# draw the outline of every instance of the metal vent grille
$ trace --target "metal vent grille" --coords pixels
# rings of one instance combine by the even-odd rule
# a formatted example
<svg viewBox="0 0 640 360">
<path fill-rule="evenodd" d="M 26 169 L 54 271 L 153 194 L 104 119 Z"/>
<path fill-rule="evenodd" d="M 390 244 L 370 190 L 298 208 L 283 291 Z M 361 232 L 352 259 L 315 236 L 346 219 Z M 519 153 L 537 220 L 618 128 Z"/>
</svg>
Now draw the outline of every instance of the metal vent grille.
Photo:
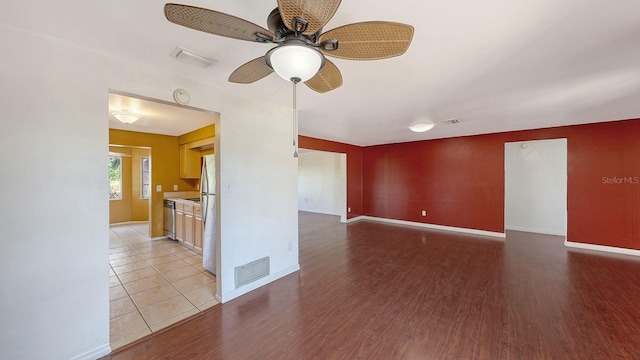
<svg viewBox="0 0 640 360">
<path fill-rule="evenodd" d="M 269 275 L 270 263 L 269 257 L 265 257 L 235 268 L 235 282 L 236 288 L 247 284 Z"/>
<path fill-rule="evenodd" d="M 449 125 L 457 124 L 461 123 L 461 120 L 456 118 L 452 118 L 454 119 L 449 119 L 444 121 L 445 124 L 451 124 Z"/>
<path fill-rule="evenodd" d="M 178 46 L 171 54 L 170 56 L 176 59 L 189 64 L 203 68 L 207 68 L 215 63 L 213 60 L 209 59 L 202 55 L 198 54 L 195 52 Z"/>
</svg>

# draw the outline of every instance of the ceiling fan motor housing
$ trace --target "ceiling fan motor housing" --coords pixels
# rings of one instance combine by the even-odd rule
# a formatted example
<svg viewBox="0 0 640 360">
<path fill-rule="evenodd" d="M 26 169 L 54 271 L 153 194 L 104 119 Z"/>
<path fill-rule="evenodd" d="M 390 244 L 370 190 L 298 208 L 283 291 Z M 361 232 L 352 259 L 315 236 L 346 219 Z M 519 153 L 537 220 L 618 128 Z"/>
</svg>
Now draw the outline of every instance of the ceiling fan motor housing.
<svg viewBox="0 0 640 360">
<path fill-rule="evenodd" d="M 275 37 L 276 42 L 280 40 L 288 37 L 295 34 L 296 32 L 290 29 L 284 24 L 279 8 L 275 8 L 269 15 L 267 18 L 268 29 L 275 34 L 276 38 Z M 298 27 L 299 29 L 298 36 L 309 40 L 311 44 L 315 44 L 317 41 L 319 36 L 322 32 L 322 28 L 312 35 L 303 35 L 304 28 L 299 28 L 304 25 L 296 25 L 298 24 L 304 24 L 305 27 L 308 22 L 304 19 L 296 18 L 291 26 L 294 28 Z"/>
</svg>

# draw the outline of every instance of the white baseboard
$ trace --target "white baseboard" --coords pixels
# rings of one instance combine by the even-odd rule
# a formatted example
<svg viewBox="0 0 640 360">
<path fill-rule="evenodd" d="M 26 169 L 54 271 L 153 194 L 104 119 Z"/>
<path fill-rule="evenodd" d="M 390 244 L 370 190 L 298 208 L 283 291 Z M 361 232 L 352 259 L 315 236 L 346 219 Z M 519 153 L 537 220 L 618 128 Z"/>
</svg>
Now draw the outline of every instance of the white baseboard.
<svg viewBox="0 0 640 360">
<path fill-rule="evenodd" d="M 112 223 L 108 225 L 112 226 L 116 226 L 129 225 L 133 225 L 147 223 L 150 221 L 124 221 L 126 222 Z"/>
<path fill-rule="evenodd" d="M 158 237 L 150 238 L 150 241 L 154 241 L 166 239 L 173 240 L 171 239 L 170 239 L 166 236 L 162 236 Z"/>
<path fill-rule="evenodd" d="M 346 223 L 349 223 L 361 220 L 365 219 L 364 218 L 364 216 L 356 216 L 358 217 L 351 218 L 346 220 Z"/>
<path fill-rule="evenodd" d="M 525 232 L 541 234 L 559 236 L 566 236 L 566 233 L 562 232 L 554 231 L 549 229 L 537 228 L 524 227 L 514 226 L 505 226 L 505 230 L 509 230 Z"/>
<path fill-rule="evenodd" d="M 296 265 L 283 270 L 279 272 L 275 273 L 251 283 L 240 287 L 236 289 L 229 292 L 225 293 L 220 296 L 216 295 L 216 299 L 221 303 L 223 303 L 245 294 L 260 287 L 272 282 L 285 276 L 300 270 L 300 265 L 296 263 Z"/>
<path fill-rule="evenodd" d="M 111 348 L 109 344 L 105 344 L 101 346 L 91 350 L 82 354 L 77 355 L 69 359 L 70 360 L 94 360 L 110 354 L 111 352 Z"/>
<path fill-rule="evenodd" d="M 298 211 L 305 212 L 320 214 L 326 215 L 341 216 L 341 214 L 337 214 L 333 212 L 314 209 L 306 209 L 298 208 Z"/>
<path fill-rule="evenodd" d="M 360 216 L 353 219 L 362 220 L 369 220 L 388 223 L 420 227 L 438 230 L 457 232 L 462 233 L 476 235 L 487 236 L 496 238 L 505 239 L 506 237 L 505 233 L 494 232 L 482 230 L 463 228 L 446 226 L 433 224 L 414 222 L 402 220 L 391 219 L 367 216 Z"/>
<path fill-rule="evenodd" d="M 565 246 L 574 248 L 599 251 L 619 254 L 636 256 L 640 256 L 640 250 L 629 249 L 616 247 L 607 246 L 582 243 L 572 242 L 565 239 Z"/>
</svg>

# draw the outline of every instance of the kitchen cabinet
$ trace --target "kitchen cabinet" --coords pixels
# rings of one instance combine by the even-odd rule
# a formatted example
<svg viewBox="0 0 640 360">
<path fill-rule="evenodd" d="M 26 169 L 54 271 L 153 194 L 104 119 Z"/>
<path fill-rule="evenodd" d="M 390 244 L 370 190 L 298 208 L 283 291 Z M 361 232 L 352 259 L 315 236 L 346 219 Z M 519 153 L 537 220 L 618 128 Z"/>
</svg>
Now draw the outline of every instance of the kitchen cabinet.
<svg viewBox="0 0 640 360">
<path fill-rule="evenodd" d="M 188 179 L 200 179 L 200 153 L 201 152 L 189 149 L 186 144 L 180 146 L 180 177 Z"/>
<path fill-rule="evenodd" d="M 185 204 L 184 219 L 184 226 L 185 232 L 184 241 L 187 246 L 193 247 L 194 243 L 194 217 L 193 210 L 194 206 L 190 204 Z"/>
<path fill-rule="evenodd" d="M 196 205 L 194 208 L 194 247 L 197 251 L 202 252 L 203 237 L 203 227 L 201 209 L 201 205 Z"/>
<path fill-rule="evenodd" d="M 176 203 L 175 228 L 175 235 L 176 239 L 180 242 L 184 242 L 184 204 L 180 203 Z"/>
<path fill-rule="evenodd" d="M 197 252 L 202 253 L 202 241 L 203 228 L 201 210 L 201 206 L 199 203 L 188 200 L 176 200 L 176 239 L 184 246 L 191 248 Z"/>
</svg>

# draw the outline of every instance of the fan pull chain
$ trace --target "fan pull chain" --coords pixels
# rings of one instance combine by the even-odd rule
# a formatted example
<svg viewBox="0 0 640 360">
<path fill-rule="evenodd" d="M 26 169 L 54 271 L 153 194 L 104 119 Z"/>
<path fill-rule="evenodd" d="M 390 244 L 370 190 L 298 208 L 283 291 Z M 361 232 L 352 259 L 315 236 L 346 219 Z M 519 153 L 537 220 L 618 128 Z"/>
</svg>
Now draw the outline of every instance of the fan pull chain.
<svg viewBox="0 0 640 360">
<path fill-rule="evenodd" d="M 291 79 L 293 86 L 293 124 L 292 128 L 293 134 L 294 158 L 298 158 L 298 152 L 297 141 L 296 141 L 298 133 L 298 128 L 297 130 L 298 122 L 297 99 L 297 85 L 300 79 L 296 78 Z"/>
</svg>

